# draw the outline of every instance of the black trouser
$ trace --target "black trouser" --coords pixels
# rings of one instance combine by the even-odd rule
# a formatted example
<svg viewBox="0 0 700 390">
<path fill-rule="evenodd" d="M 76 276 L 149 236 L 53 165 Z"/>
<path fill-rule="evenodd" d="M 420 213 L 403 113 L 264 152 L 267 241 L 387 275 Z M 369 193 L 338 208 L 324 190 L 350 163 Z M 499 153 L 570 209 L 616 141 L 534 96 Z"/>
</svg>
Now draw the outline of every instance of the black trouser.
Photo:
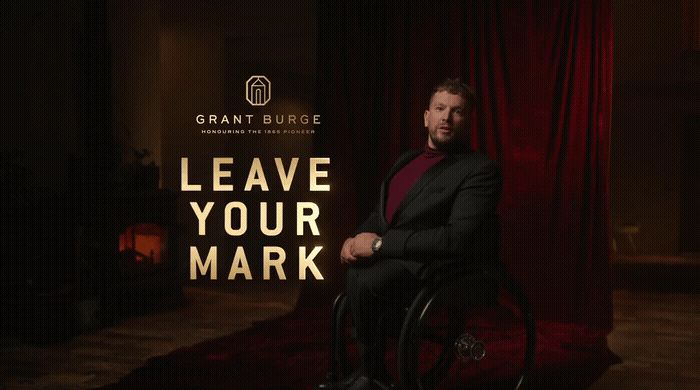
<svg viewBox="0 0 700 390">
<path fill-rule="evenodd" d="M 373 263 L 365 264 L 354 264 L 347 271 L 346 292 L 350 300 L 353 322 L 356 329 L 363 366 L 364 374 L 375 378 L 384 375 L 384 362 L 386 327 L 392 318 L 399 314 L 402 308 L 409 305 L 419 290 L 419 280 L 399 262 L 392 259 L 384 259 Z"/>
</svg>

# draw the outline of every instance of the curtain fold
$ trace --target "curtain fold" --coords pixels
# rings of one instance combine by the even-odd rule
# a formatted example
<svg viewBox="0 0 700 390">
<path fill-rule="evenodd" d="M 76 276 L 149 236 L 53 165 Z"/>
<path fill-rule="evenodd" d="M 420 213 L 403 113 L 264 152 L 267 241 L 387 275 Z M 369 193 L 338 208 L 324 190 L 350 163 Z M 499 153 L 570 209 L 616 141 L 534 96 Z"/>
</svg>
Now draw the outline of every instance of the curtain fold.
<svg viewBox="0 0 700 390">
<path fill-rule="evenodd" d="M 612 321 L 611 289 L 609 282 L 608 172 L 612 73 L 612 28 L 610 0 L 587 2 L 546 0 L 517 2 L 481 1 L 413 3 L 395 6 L 391 3 L 361 2 L 337 8 L 321 5 L 319 32 L 319 100 L 325 123 L 317 138 L 318 151 L 332 156 L 338 202 L 335 206 L 347 218 L 332 228 L 338 247 L 374 205 L 381 180 L 396 157 L 406 149 L 423 146 L 427 136 L 421 120 L 432 86 L 447 77 L 460 77 L 475 88 L 478 98 L 471 132 L 472 148 L 485 152 L 501 164 L 504 176 L 504 193 L 499 207 L 503 228 L 502 259 L 529 294 L 538 318 L 580 323 L 596 331 L 609 331 Z M 341 267 L 330 271 L 342 274 Z"/>
</svg>

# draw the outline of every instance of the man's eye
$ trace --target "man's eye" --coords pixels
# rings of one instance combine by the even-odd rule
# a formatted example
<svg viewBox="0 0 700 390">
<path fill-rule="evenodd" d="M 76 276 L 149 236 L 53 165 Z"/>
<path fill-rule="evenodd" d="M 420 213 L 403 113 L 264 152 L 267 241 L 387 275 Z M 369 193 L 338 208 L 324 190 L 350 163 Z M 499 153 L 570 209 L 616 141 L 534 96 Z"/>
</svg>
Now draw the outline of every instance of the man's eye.
<svg viewBox="0 0 700 390">
<path fill-rule="evenodd" d="M 441 111 L 445 108 L 441 106 L 437 106 L 435 109 L 438 111 Z"/>
</svg>

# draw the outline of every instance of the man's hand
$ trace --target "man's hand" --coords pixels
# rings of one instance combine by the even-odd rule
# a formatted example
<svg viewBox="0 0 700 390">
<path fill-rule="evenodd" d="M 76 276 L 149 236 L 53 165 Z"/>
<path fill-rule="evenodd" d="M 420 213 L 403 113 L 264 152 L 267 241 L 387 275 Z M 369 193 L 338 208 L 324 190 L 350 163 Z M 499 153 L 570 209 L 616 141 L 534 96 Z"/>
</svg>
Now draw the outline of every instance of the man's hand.
<svg viewBox="0 0 700 390">
<path fill-rule="evenodd" d="M 341 263 L 351 263 L 357 261 L 358 258 L 369 257 L 373 255 L 372 244 L 374 240 L 378 235 L 374 233 L 363 232 L 353 237 L 347 238 L 342 247 L 340 255 Z"/>
<path fill-rule="evenodd" d="M 355 257 L 369 257 L 373 255 L 372 244 L 374 240 L 379 237 L 376 233 L 363 232 L 359 234 L 354 237 L 353 242 L 350 249 L 350 253 Z"/>
<path fill-rule="evenodd" d="M 341 259 L 341 263 L 348 263 L 356 261 L 357 259 L 352 253 L 353 244 L 354 238 L 352 237 L 348 237 L 345 241 L 342 247 L 340 255 Z"/>
</svg>

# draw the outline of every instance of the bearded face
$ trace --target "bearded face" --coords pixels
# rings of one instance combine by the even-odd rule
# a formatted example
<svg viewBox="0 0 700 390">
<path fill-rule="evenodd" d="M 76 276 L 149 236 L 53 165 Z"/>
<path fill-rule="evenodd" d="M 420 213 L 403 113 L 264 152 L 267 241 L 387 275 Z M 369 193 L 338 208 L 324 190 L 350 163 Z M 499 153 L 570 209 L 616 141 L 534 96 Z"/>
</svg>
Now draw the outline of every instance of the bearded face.
<svg viewBox="0 0 700 390">
<path fill-rule="evenodd" d="M 424 124 L 427 129 L 429 134 L 428 145 L 432 148 L 439 150 L 451 145 L 456 142 L 463 141 L 466 134 L 469 110 L 467 102 L 461 95 L 453 94 L 448 91 L 439 91 L 434 94 L 431 100 L 429 108 L 424 112 Z"/>
</svg>

